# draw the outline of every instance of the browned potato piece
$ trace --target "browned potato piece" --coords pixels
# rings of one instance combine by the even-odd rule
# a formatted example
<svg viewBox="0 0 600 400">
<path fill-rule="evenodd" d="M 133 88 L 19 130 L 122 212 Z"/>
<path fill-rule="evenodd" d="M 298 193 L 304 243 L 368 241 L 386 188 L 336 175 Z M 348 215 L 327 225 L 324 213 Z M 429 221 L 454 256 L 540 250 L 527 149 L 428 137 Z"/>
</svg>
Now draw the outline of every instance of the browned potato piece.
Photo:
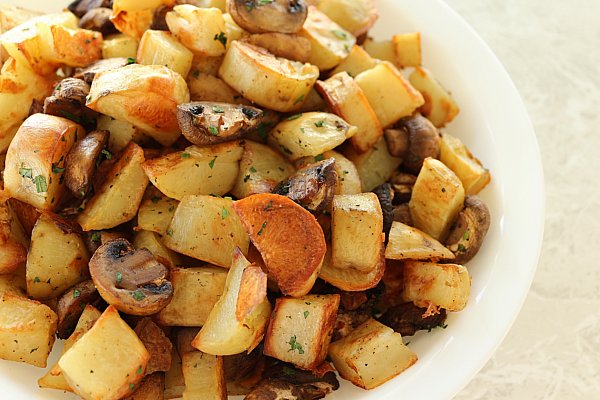
<svg viewBox="0 0 600 400">
<path fill-rule="evenodd" d="M 268 273 L 277 283 L 283 294 L 296 297 L 303 296 L 309 292 L 315 281 L 326 251 L 326 245 L 324 235 L 321 227 L 310 213 L 286 197 L 274 194 L 257 194 L 238 201 L 233 204 L 233 208 L 238 215 L 246 231 L 264 259 Z M 290 265 L 296 268 L 290 269 Z"/>
<path fill-rule="evenodd" d="M 27 255 L 27 248 L 29 240 L 15 213 L 7 200 L 1 198 L 5 196 L 5 192 L 0 192 L 0 274 L 12 273 L 22 265 L 26 261 Z"/>
<path fill-rule="evenodd" d="M 451 229 L 445 245 L 456 255 L 454 262 L 463 264 L 472 259 L 478 252 L 488 231 L 490 223 L 490 214 L 488 208 L 480 197 L 473 195 L 468 195 L 465 199 L 465 205 L 464 210 L 460 211 Z"/>
<path fill-rule="evenodd" d="M 123 57 L 115 57 L 113 58 L 102 59 L 93 63 L 86 67 L 82 68 L 77 68 L 73 77 L 74 78 L 81 79 L 90 84 L 92 83 L 95 76 L 99 73 L 116 69 L 123 67 L 133 62 L 135 60 L 129 60 Z"/>
<path fill-rule="evenodd" d="M 385 253 L 386 258 L 399 260 L 406 259 L 420 260 L 441 259 L 454 259 L 453 253 L 436 240 L 427 234 L 413 227 L 394 221 L 392 224 L 388 242 Z"/>
<path fill-rule="evenodd" d="M 65 166 L 64 177 L 66 185 L 76 198 L 84 198 L 89 191 L 96 165 L 99 158 L 107 145 L 109 136 L 109 132 L 104 130 L 91 132 L 83 139 L 75 144 L 67 155 L 65 162 Z"/>
<path fill-rule="evenodd" d="M 194 102 L 181 104 L 177 108 L 177 118 L 183 135 L 192 143 L 198 145 L 209 145 L 237 139 L 242 137 L 251 130 L 256 129 L 262 121 L 262 110 L 250 106 L 211 102 Z"/>
<path fill-rule="evenodd" d="M 149 375 L 155 372 L 164 372 L 169 370 L 171 365 L 171 355 L 173 346 L 171 342 L 167 337 L 162 329 L 153 322 L 152 319 L 146 317 L 138 322 L 134 330 L 135 332 L 150 354 L 150 358 L 146 367 L 145 375 Z"/>
<path fill-rule="evenodd" d="M 99 247 L 90 260 L 90 273 L 95 285 L 103 299 L 120 310 L 129 314 L 142 316 L 154 314 L 164 308 L 170 301 L 173 295 L 173 286 L 167 278 L 168 269 L 157 261 L 151 252 L 146 249 L 135 250 L 131 244 L 125 239 L 115 239 Z"/>
<path fill-rule="evenodd" d="M 378 18 L 378 11 L 374 0 L 318 0 L 317 7 L 330 18 L 337 23 L 350 32 L 355 36 L 365 35 L 375 23 Z"/>
<path fill-rule="evenodd" d="M 310 295 L 295 299 L 287 298 L 278 298 L 265 338 L 264 354 L 293 364 L 303 369 L 314 370 L 325 361 L 335 321 L 340 299 L 338 294 L 333 295 Z"/>
<path fill-rule="evenodd" d="M 368 272 L 364 272 L 354 268 L 338 268 L 334 267 L 331 261 L 331 251 L 328 250 L 319 274 L 319 278 L 342 290 L 350 292 L 363 291 L 376 287 L 381 280 L 385 272 L 386 262 L 383 252 L 383 242 L 381 248 L 381 254 L 374 268 Z"/>
<path fill-rule="evenodd" d="M 425 100 L 425 103 L 420 107 L 419 111 L 433 123 L 437 127 L 442 127 L 453 120 L 458 114 L 460 110 L 458 106 L 450 94 L 435 78 L 429 70 L 418 66 L 412 73 L 409 78 L 411 85 L 420 92 Z"/>
<path fill-rule="evenodd" d="M 163 400 L 165 393 L 165 374 L 163 373 L 158 372 L 148 375 L 147 374 L 137 386 L 136 384 L 135 391 L 130 396 L 124 397 L 121 400 Z"/>
<path fill-rule="evenodd" d="M 95 302 L 100 297 L 91 279 L 77 284 L 67 291 L 59 298 L 56 311 L 58 316 L 57 336 L 62 339 L 68 338 L 73 331 L 86 305 Z"/>
<path fill-rule="evenodd" d="M 308 9 L 303 0 L 274 0 L 270 1 L 260 0 L 230 0 L 228 4 L 227 10 L 237 24 L 248 32 L 255 33 L 271 32 L 290 33 L 298 32 L 302 27 L 307 17 Z"/>
<path fill-rule="evenodd" d="M 307 62 L 310 56 L 311 44 L 309 40 L 303 37 L 296 35 L 292 35 L 275 32 L 268 33 L 254 34 L 244 38 L 243 40 L 251 44 L 264 48 L 276 56 L 285 58 L 301 62 Z"/>
<path fill-rule="evenodd" d="M 335 169 L 335 158 L 329 158 L 306 166 L 282 182 L 274 188 L 273 193 L 286 196 L 293 200 L 314 214 L 318 215 L 325 211 L 330 210 L 334 194 L 337 188 L 338 180 L 338 176 Z"/>
</svg>

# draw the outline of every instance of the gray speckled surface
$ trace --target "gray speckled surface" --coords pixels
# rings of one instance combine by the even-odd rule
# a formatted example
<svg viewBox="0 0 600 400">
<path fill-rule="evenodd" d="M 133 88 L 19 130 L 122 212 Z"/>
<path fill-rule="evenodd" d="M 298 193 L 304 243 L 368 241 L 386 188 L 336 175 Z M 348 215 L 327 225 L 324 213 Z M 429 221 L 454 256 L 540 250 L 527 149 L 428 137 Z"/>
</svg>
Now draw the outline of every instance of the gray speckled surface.
<svg viewBox="0 0 600 400">
<path fill-rule="evenodd" d="M 600 135 L 597 131 L 600 123 L 600 0 L 553 1 L 537 0 L 447 0 L 448 4 L 461 14 L 485 40 L 505 66 L 525 101 L 537 134 L 544 167 L 546 186 L 546 228 L 539 266 L 529 296 L 514 326 L 495 355 L 455 400 L 600 399 L 600 267 L 597 255 L 600 248 Z"/>
</svg>

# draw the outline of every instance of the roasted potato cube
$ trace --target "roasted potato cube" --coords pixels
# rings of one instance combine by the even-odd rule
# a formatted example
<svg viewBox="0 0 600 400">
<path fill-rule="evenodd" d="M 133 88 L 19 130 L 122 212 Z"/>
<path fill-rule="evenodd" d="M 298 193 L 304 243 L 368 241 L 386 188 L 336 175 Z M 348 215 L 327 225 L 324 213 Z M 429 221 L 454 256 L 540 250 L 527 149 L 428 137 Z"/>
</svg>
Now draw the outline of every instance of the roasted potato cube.
<svg viewBox="0 0 600 400">
<path fill-rule="evenodd" d="M 122 0 L 113 0 L 112 4 L 113 14 L 111 20 L 116 28 L 121 32 L 136 38 L 141 38 L 145 31 L 151 27 L 155 10 L 162 5 L 172 6 L 175 0 L 146 0 L 142 1 Z"/>
<path fill-rule="evenodd" d="M 60 358 L 58 364 L 67 382 L 76 393 L 85 399 L 96 400 L 116 400 L 133 391 L 143 377 L 150 355 L 133 330 L 121 319 L 117 310 L 110 305 L 89 331 L 78 340 Z"/>
<path fill-rule="evenodd" d="M 0 199 L 0 275 L 5 274 L 13 273 L 26 261 L 27 255 L 27 251 L 29 244 L 29 240 L 22 226 L 8 201 Z M 6 194 L 0 192 L 0 198 Z"/>
<path fill-rule="evenodd" d="M 381 253 L 375 266 L 371 271 L 367 272 L 360 271 L 354 268 L 336 268 L 332 265 L 331 258 L 331 251 L 329 248 L 324 259 L 322 267 L 319 273 L 319 278 L 342 290 L 350 292 L 363 291 L 376 287 L 379 283 L 384 275 L 386 264 L 382 246 Z"/>
<path fill-rule="evenodd" d="M 164 400 L 165 384 L 165 374 L 161 372 L 157 372 L 149 375 L 146 375 L 129 396 L 122 398 L 122 400 Z"/>
<path fill-rule="evenodd" d="M 356 148 L 358 152 L 364 152 L 370 149 L 384 133 L 376 114 L 359 85 L 345 72 L 341 72 L 324 81 L 318 81 L 316 87 L 319 92 L 325 99 L 332 111 L 350 124 L 357 127 L 355 135 L 350 138 L 350 142 Z"/>
<path fill-rule="evenodd" d="M 317 8 L 313 6 L 309 6 L 307 19 L 298 35 L 310 40 L 311 50 L 308 62 L 316 66 L 321 70 L 327 70 L 336 67 L 343 59 L 347 57 L 351 49 L 355 45 L 356 41 L 354 36 L 331 19 Z"/>
<path fill-rule="evenodd" d="M 403 117 L 411 114 L 419 107 L 424 104 L 423 96 L 414 88 L 410 84 L 390 62 L 382 62 L 373 68 L 363 72 L 355 77 L 356 81 L 363 91 L 376 114 L 381 124 L 385 128 L 394 123 Z"/>
<path fill-rule="evenodd" d="M 145 134 L 138 128 L 128 122 L 118 120 L 106 115 L 100 115 L 97 121 L 97 129 L 109 131 L 110 133 L 108 141 L 108 150 L 113 154 L 121 152 L 129 143 L 131 141 L 138 143 L 142 143 L 146 138 Z"/>
<path fill-rule="evenodd" d="M 26 9 L 8 4 L 0 4 L 0 34 L 6 32 L 15 27 L 31 19 L 40 15 L 39 12 Z"/>
<path fill-rule="evenodd" d="M 164 146 L 170 146 L 177 140 L 180 135 L 176 114 L 177 105 L 189 101 L 189 94 L 186 82 L 179 74 L 164 66 L 132 64 L 121 68 L 100 73 L 96 75 L 92 84 L 89 97 L 86 105 L 90 108 L 103 114 L 132 123 Z"/>
<path fill-rule="evenodd" d="M 270 32 L 266 33 L 255 34 L 245 37 L 243 40 L 251 44 L 265 49 L 276 56 L 300 62 L 306 62 L 309 60 L 311 52 L 311 43 L 307 38 L 293 34 L 287 34 L 276 32 Z"/>
<path fill-rule="evenodd" d="M 470 292 L 471 279 L 466 268 L 457 264 L 441 264 L 429 262 L 423 262 L 410 260 L 403 263 L 403 285 L 402 296 L 404 300 L 411 301 L 420 307 L 428 307 L 433 306 L 445 309 L 449 311 L 460 311 L 466 307 L 469 298 Z"/>
<path fill-rule="evenodd" d="M 249 238 L 238 216 L 234 210 L 231 199 L 220 198 L 209 196 L 186 196 L 181 201 L 177 208 L 166 235 L 163 240 L 167 247 L 180 253 L 226 268 L 230 267 L 234 249 L 239 246 L 243 253 L 247 253 L 249 244 Z"/>
<path fill-rule="evenodd" d="M 268 273 L 277 284 L 284 295 L 298 297 L 306 295 L 313 286 L 322 263 L 326 250 L 326 244 L 322 228 L 310 213 L 287 197 L 274 194 L 258 194 L 236 201 L 233 206 L 252 242 L 260 252 L 266 266 Z M 288 267 L 294 265 L 293 269 Z"/>
<path fill-rule="evenodd" d="M 9 293 L 15 295 L 15 296 L 26 297 L 26 291 L 25 274 L 19 270 L 15 272 L 10 274 L 0 274 L 0 297 L 5 293 Z"/>
<path fill-rule="evenodd" d="M 58 64 L 63 64 L 74 67 L 83 67 L 88 65 L 102 57 L 102 34 L 95 31 L 83 29 L 70 29 L 60 25 L 50 25 L 42 23 L 36 25 L 38 32 L 38 38 L 41 51 L 41 57 L 51 63 Z"/>
<path fill-rule="evenodd" d="M 211 311 L 223 292 L 227 275 L 227 270 L 215 267 L 205 266 L 206 267 L 183 268 L 172 268 L 170 274 L 170 278 L 174 291 L 173 297 L 171 301 L 157 316 L 160 323 L 167 326 L 200 326 L 204 325 Z"/>
<path fill-rule="evenodd" d="M 454 172 L 437 159 L 426 158 L 414 186 L 409 204 L 410 212 L 415 227 L 428 234 L 440 242 L 444 242 L 451 225 L 464 205 L 465 193 L 461 182 Z"/>
<path fill-rule="evenodd" d="M 139 39 L 122 33 L 120 34 L 112 35 L 105 37 L 102 43 L 102 58 L 106 59 L 115 58 L 130 58 L 135 61 L 139 44 Z"/>
<path fill-rule="evenodd" d="M 277 58 L 266 50 L 240 41 L 233 41 L 229 47 L 219 71 L 219 76 L 230 86 L 249 100 L 263 107 L 282 112 L 289 112 L 299 109 L 318 78 L 319 70 L 316 66 L 293 61 L 282 58 Z"/>
<path fill-rule="evenodd" d="M 57 316 L 49 307 L 38 302 L 8 293 L 5 293 L 0 300 L 0 358 L 13 361 L 21 361 L 39 367 L 46 367 L 47 359 L 55 339 L 55 334 L 57 323 Z"/>
<path fill-rule="evenodd" d="M 349 124 L 341 118 L 333 114 L 321 112 L 310 112 L 293 116 L 281 122 L 269 133 L 269 141 L 276 148 L 280 149 L 289 159 L 294 160 L 307 156 L 316 156 L 333 149 L 342 143 L 347 139 L 355 135 L 357 128 Z"/>
<path fill-rule="evenodd" d="M 440 160 L 458 176 L 462 183 L 467 195 L 473 195 L 478 193 L 491 181 L 491 176 L 488 170 L 484 168 L 479 160 L 475 158 L 466 146 L 457 138 L 446 133 L 442 133 L 442 137 L 440 151 Z"/>
<path fill-rule="evenodd" d="M 414 72 L 410 75 L 409 80 L 411 85 L 422 94 L 425 102 L 419 110 L 427 118 L 437 127 L 442 127 L 453 120 L 459 114 L 459 107 L 453 99 L 448 91 L 442 87 L 440 83 L 436 80 L 430 71 L 421 67 L 417 67 Z"/>
<path fill-rule="evenodd" d="M 135 235 L 133 244 L 137 249 L 146 248 L 151 252 L 160 263 L 170 268 L 181 265 L 183 262 L 179 254 L 176 253 L 167 248 L 162 242 L 161 237 L 155 232 L 144 230 L 140 230 Z"/>
<path fill-rule="evenodd" d="M 54 210 L 60 202 L 65 191 L 65 186 L 61 177 L 64 171 L 64 160 L 74 143 L 85 135 L 83 127 L 67 119 L 43 114 L 33 114 L 23 123 L 12 141 L 7 153 L 4 175 L 5 190 L 13 197 L 42 210 Z"/>
<path fill-rule="evenodd" d="M 417 360 L 417 355 L 404 344 L 400 334 L 373 319 L 369 319 L 341 340 L 331 343 L 329 350 L 329 355 L 341 377 L 364 389 L 372 389 L 382 384 L 396 376 L 414 364 Z"/>
<path fill-rule="evenodd" d="M 196 70 L 188 75 L 187 81 L 190 93 L 190 99 L 193 101 L 205 101 L 220 102 L 236 104 L 251 104 L 246 100 L 236 91 L 221 79 L 213 75 Z"/>
<path fill-rule="evenodd" d="M 398 260 L 407 259 L 419 260 L 438 259 L 454 259 L 454 254 L 440 243 L 429 235 L 417 229 L 399 222 L 393 221 L 389 236 L 389 240 L 385 252 L 386 259 L 394 259 Z"/>
<path fill-rule="evenodd" d="M 88 265 L 89 257 L 84 241 L 77 231 L 77 227 L 56 215 L 50 214 L 42 214 L 38 220 L 32 232 L 30 249 L 27 258 L 26 272 L 27 288 L 28 295 L 37 300 L 45 300 L 57 297 L 70 287 L 84 280 L 89 277 Z"/>
<path fill-rule="evenodd" d="M 171 342 L 162 329 L 149 318 L 147 316 L 138 322 L 134 330 L 140 340 L 149 353 L 150 357 L 144 374 L 149 375 L 155 372 L 164 372 L 169 370 L 171 365 L 171 357 L 173 346 Z"/>
<path fill-rule="evenodd" d="M 376 66 L 379 61 L 373 58 L 360 46 L 354 45 L 350 51 L 349 55 L 333 70 L 331 71 L 330 76 L 332 76 L 341 72 L 347 72 L 352 78 L 359 74 Z"/>
<path fill-rule="evenodd" d="M 128 221 L 135 217 L 149 180 L 141 167 L 144 160 L 143 150 L 136 143 L 131 142 L 120 155 L 118 159 L 108 172 L 106 179 L 87 204 L 84 210 L 78 217 L 77 221 L 85 231 L 109 229 Z"/>
<path fill-rule="evenodd" d="M 163 236 L 165 235 L 179 201 L 165 196 L 152 196 L 152 197 L 142 202 L 138 210 L 137 223 L 138 228 L 144 230 L 155 232 Z"/>
<path fill-rule="evenodd" d="M 180 356 L 176 348 L 173 348 L 171 360 L 172 358 L 171 368 L 166 372 L 165 377 L 165 384 L 164 399 L 177 399 L 182 397 L 183 392 L 185 389 L 185 383 L 182 368 L 182 361 Z"/>
<path fill-rule="evenodd" d="M 380 137 L 378 141 L 367 151 L 361 154 L 357 152 L 349 146 L 344 149 L 344 155 L 354 163 L 360 177 L 363 191 L 370 191 L 389 180 L 402 161 L 402 158 L 394 157 L 389 153 L 386 143 L 385 138 Z"/>
<path fill-rule="evenodd" d="M 392 37 L 392 43 L 394 47 L 395 55 L 395 64 L 402 68 L 407 67 L 417 67 L 421 65 L 421 41 L 419 32 L 415 32 L 413 33 L 397 34 Z"/>
<path fill-rule="evenodd" d="M 207 8 L 214 7 L 219 8 L 223 13 L 222 15 L 225 22 L 226 29 L 227 43 L 228 47 L 231 43 L 231 42 L 235 40 L 239 40 L 248 35 L 248 33 L 235 22 L 232 17 L 231 14 L 227 13 L 226 0 L 209 0 L 215 3 L 221 2 L 223 6 L 217 5 L 212 5 Z"/>
<path fill-rule="evenodd" d="M 239 142 L 230 142 L 208 147 L 190 146 L 184 150 L 146 161 L 142 166 L 151 183 L 167 196 L 179 200 L 188 195 L 223 195 L 229 192 L 234 186 L 239 170 L 239 162 L 243 153 L 243 148 Z"/>
<path fill-rule="evenodd" d="M 373 58 L 382 61 L 386 61 L 392 63 L 396 63 L 396 58 L 395 49 L 393 44 L 391 40 L 378 41 L 368 36 L 362 45 L 362 46 L 367 53 Z"/>
<path fill-rule="evenodd" d="M 383 219 L 381 207 L 377 197 L 373 192 L 353 195 L 336 195 L 333 200 L 333 205 L 331 231 L 332 243 L 332 267 L 341 269 L 353 268 L 366 273 L 375 269 L 378 262 L 383 244 Z"/>
<path fill-rule="evenodd" d="M 109 135 L 109 131 L 93 131 L 80 141 L 76 142 L 68 153 L 65 162 L 64 180 L 66 185 L 76 198 L 85 198 L 89 191 L 92 180 L 97 168 L 97 163 L 108 143 Z"/>
<path fill-rule="evenodd" d="M 29 109 L 33 100 L 41 101 L 52 92 L 52 80 L 38 75 L 31 70 L 26 62 L 17 62 L 14 58 L 9 58 L 2 66 L 2 70 L 0 76 L 0 109 L 5 110 L 0 115 L 0 153 L 5 153 L 17 130 L 28 115 Z"/>
<path fill-rule="evenodd" d="M 313 370 L 323 363 L 326 358 L 340 300 L 339 295 L 308 295 L 297 299 L 287 298 L 278 298 L 265 338 L 264 354 L 291 363 L 303 369 Z"/>
<path fill-rule="evenodd" d="M 163 65 L 178 73 L 183 77 L 186 77 L 192 67 L 193 53 L 184 46 L 168 32 L 155 30 L 147 30 L 141 38 L 137 53 L 137 63 L 147 65 Z"/>
<path fill-rule="evenodd" d="M 193 63 L 192 64 L 192 68 L 187 77 L 194 76 L 201 74 L 205 74 L 214 76 L 218 76 L 219 70 L 224 58 L 224 55 L 211 57 L 209 56 L 198 55 L 194 55 Z"/>
<path fill-rule="evenodd" d="M 183 400 L 194 400 L 198 399 L 207 400 L 226 400 L 227 396 L 226 383 L 224 378 L 223 361 L 223 357 L 208 354 L 197 351 L 193 351 L 187 353 L 182 356 L 182 369 L 185 381 L 185 389 L 183 392 Z"/>
<path fill-rule="evenodd" d="M 319 10 L 325 14 L 331 19 L 350 32 L 355 36 L 359 36 L 368 32 L 370 28 L 374 25 L 378 17 L 378 12 L 374 0 L 320 0 L 318 3 Z"/>
<path fill-rule="evenodd" d="M 226 27 L 221 10 L 216 8 L 199 8 L 189 4 L 182 4 L 174 7 L 172 11 L 168 12 L 166 16 L 166 21 L 170 31 L 183 45 L 196 54 L 206 56 L 219 56 L 225 53 L 227 44 Z"/>
<path fill-rule="evenodd" d="M 239 199 L 255 194 L 271 192 L 279 182 L 287 178 L 294 172 L 294 168 L 282 155 L 265 145 L 247 140 L 244 143 L 244 152 L 240 161 L 240 167 L 236 182 L 231 192 L 235 196 Z"/>
<path fill-rule="evenodd" d="M 201 330 L 191 343 L 196 348 L 205 353 L 217 355 L 231 355 L 241 353 L 245 351 L 250 352 L 261 342 L 271 313 L 271 306 L 267 298 L 267 276 L 259 266 L 255 266 L 248 262 L 239 249 L 235 250 L 223 293 L 211 311 L 204 325 Z"/>
</svg>

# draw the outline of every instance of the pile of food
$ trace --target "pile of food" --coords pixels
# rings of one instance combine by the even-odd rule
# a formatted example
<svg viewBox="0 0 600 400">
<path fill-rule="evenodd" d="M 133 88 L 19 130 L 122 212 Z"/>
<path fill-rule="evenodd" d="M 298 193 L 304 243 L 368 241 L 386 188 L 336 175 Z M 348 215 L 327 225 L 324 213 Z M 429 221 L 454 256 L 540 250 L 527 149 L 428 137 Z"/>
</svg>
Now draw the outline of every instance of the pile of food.
<svg viewBox="0 0 600 400">
<path fill-rule="evenodd" d="M 244 395 L 247 400 L 320 399 L 339 387 L 338 376 L 364 389 L 376 388 L 416 363 L 418 357 L 405 343 L 416 331 L 444 327 L 447 313 L 465 309 L 472 281 L 465 265 L 479 251 L 491 221 L 488 209 L 477 194 L 490 182 L 490 174 L 459 139 L 441 131 L 460 111 L 450 95 L 422 65 L 420 32 L 402 33 L 380 42 L 368 35 L 379 14 L 371 0 L 80 0 L 62 12 L 44 15 L 0 4 L 1 53 L 0 105 L 0 358 L 44 368 L 56 337 L 66 340 L 61 358 L 38 380 L 39 387 L 73 392 L 85 399 L 226 399 L 228 395 Z"/>
</svg>

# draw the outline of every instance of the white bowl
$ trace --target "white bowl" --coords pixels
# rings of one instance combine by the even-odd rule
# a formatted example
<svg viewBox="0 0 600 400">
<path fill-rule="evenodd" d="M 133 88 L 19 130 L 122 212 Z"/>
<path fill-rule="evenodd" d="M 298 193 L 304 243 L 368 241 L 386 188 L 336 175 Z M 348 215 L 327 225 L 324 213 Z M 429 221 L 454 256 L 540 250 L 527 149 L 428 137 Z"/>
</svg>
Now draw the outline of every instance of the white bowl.
<svg viewBox="0 0 600 400">
<path fill-rule="evenodd" d="M 461 138 L 492 173 L 492 182 L 481 194 L 492 214 L 491 228 L 481 251 L 467 266 L 472 276 L 471 298 L 465 311 L 449 315 L 446 329 L 438 329 L 406 339 L 420 358 L 415 365 L 393 380 L 372 391 L 363 391 L 344 381 L 341 388 L 327 399 L 378 399 L 448 399 L 455 395 L 489 359 L 512 325 L 528 292 L 536 267 L 542 240 L 544 207 L 542 167 L 535 135 L 522 102 L 512 82 L 495 56 L 474 31 L 452 10 L 440 0 L 378 0 L 381 15 L 373 34 L 379 38 L 388 38 L 395 33 L 421 31 L 424 64 L 452 93 L 461 108 L 460 116 L 446 128 L 448 132 Z M 38 389 L 36 381 L 44 371 L 23 364 L 0 361 L 0 397 L 15 399 L 68 399 L 76 398 L 58 391 Z M 9 0 L 14 4 L 45 11 L 55 11 L 67 1 Z M 54 351 L 49 361 L 50 366 L 58 357 L 60 344 Z"/>
</svg>

